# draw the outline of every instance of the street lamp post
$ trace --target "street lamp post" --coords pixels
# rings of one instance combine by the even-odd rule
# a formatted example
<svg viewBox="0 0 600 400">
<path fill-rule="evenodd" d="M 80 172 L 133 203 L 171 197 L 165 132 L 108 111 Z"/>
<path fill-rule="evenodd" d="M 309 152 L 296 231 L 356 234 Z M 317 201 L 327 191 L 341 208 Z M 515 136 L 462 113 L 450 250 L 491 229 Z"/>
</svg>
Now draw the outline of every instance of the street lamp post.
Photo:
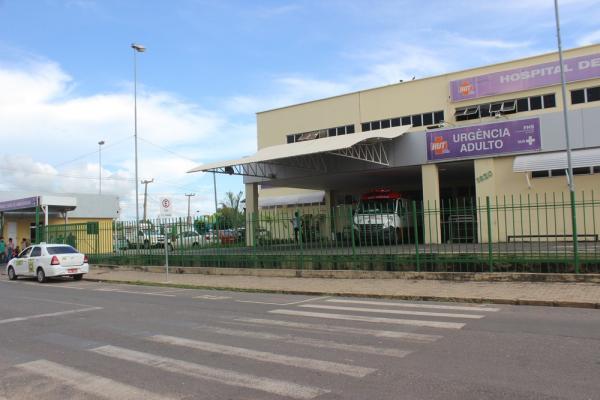
<svg viewBox="0 0 600 400">
<path fill-rule="evenodd" d="M 106 141 L 102 140 L 98 142 L 99 148 L 99 193 L 101 196 L 102 192 L 102 182 L 101 184 L 102 176 L 102 161 L 101 152 L 102 146 L 106 143 L 104 142 Z"/>
<path fill-rule="evenodd" d="M 133 50 L 134 66 L 134 132 L 135 154 L 135 193 L 136 215 L 136 236 L 139 231 L 139 200 L 138 159 L 138 148 L 137 125 L 137 52 L 145 52 L 146 48 L 142 45 L 133 43 L 131 46 Z M 139 250 L 139 240 L 136 240 L 136 249 Z"/>
</svg>

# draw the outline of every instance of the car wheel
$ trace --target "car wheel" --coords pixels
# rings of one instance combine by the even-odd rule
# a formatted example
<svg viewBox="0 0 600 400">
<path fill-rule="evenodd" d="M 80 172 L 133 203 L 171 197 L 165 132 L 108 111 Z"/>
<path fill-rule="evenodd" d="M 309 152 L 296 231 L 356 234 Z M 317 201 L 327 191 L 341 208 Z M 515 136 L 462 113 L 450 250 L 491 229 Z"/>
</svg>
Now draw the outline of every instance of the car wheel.
<svg viewBox="0 0 600 400">
<path fill-rule="evenodd" d="M 16 274 L 13 267 L 9 267 L 8 272 L 8 276 L 9 280 L 15 280 L 17 279 L 17 275 Z"/>
<path fill-rule="evenodd" d="M 44 283 L 46 282 L 46 278 L 44 270 L 40 267 L 41 268 L 38 268 L 36 276 L 39 283 Z"/>
<path fill-rule="evenodd" d="M 82 280 L 83 274 L 75 274 L 77 275 L 73 275 L 73 279 L 76 281 L 78 281 Z"/>
</svg>

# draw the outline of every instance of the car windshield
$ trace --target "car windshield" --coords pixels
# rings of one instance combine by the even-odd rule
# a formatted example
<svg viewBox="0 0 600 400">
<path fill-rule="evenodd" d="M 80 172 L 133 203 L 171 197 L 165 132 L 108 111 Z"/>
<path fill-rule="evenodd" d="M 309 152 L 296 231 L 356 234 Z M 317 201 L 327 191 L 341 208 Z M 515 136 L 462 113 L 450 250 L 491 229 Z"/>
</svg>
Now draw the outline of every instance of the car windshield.
<svg viewBox="0 0 600 400">
<path fill-rule="evenodd" d="M 365 214 L 391 213 L 395 211 L 395 199 L 375 199 L 371 200 L 361 201 L 358 207 L 358 213 Z"/>
<path fill-rule="evenodd" d="M 70 246 L 54 246 L 50 247 L 46 247 L 48 254 L 52 255 L 63 254 L 69 254 L 78 253 L 78 251 L 74 248 Z"/>
</svg>

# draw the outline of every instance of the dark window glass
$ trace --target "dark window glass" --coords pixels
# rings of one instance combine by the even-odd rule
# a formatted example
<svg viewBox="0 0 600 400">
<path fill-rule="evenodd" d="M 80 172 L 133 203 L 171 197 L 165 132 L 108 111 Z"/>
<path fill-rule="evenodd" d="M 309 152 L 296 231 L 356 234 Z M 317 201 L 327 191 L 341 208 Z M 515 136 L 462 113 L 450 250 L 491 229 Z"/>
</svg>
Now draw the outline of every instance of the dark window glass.
<svg viewBox="0 0 600 400">
<path fill-rule="evenodd" d="M 294 141 L 297 142 L 298 142 L 301 136 L 301 134 L 297 134 L 295 135 L 294 136 Z"/>
<path fill-rule="evenodd" d="M 584 103 L 585 101 L 585 96 L 584 89 L 578 89 L 580 90 L 575 90 L 571 91 L 571 100 L 572 104 L 577 104 Z"/>
<path fill-rule="evenodd" d="M 370 131 L 370 123 L 362 123 L 361 125 L 361 129 L 363 132 L 368 131 Z"/>
<path fill-rule="evenodd" d="M 573 174 L 576 175 L 580 175 L 589 174 L 591 173 L 590 168 L 591 167 L 576 167 L 578 168 L 573 168 Z"/>
<path fill-rule="evenodd" d="M 340 133 L 339 128 L 338 129 L 336 133 L 336 128 L 331 128 L 329 129 L 328 130 L 328 136 L 336 136 L 338 134 L 342 134 L 344 133 Z"/>
<path fill-rule="evenodd" d="M 337 134 L 339 135 L 343 135 L 347 133 L 346 131 L 346 127 L 345 126 L 343 127 L 338 127 L 337 130 Z"/>
<path fill-rule="evenodd" d="M 431 113 L 426 113 L 422 115 L 423 121 L 423 125 L 432 125 L 433 123 L 433 114 Z"/>
<path fill-rule="evenodd" d="M 402 117 L 401 122 L 402 120 L 402 125 L 411 125 L 411 117 L 409 116 L 406 116 Z"/>
<path fill-rule="evenodd" d="M 542 100 L 541 96 L 532 96 L 534 97 L 530 97 L 530 109 L 533 110 L 537 110 L 542 108 Z"/>
<path fill-rule="evenodd" d="M 521 98 L 517 100 L 517 112 L 524 112 L 529 111 L 529 103 L 528 98 Z"/>
<path fill-rule="evenodd" d="M 434 113 L 434 123 L 436 123 L 436 124 L 441 122 L 444 121 L 444 112 L 442 111 L 438 111 Z"/>
<path fill-rule="evenodd" d="M 422 126 L 422 118 L 420 114 L 418 115 L 413 115 L 412 118 L 412 125 L 415 127 Z"/>
<path fill-rule="evenodd" d="M 382 120 L 381 123 L 381 128 L 383 129 L 388 128 L 392 125 L 391 124 L 390 120 Z"/>
<path fill-rule="evenodd" d="M 532 177 L 535 178 L 548 177 L 549 175 L 549 171 L 545 170 L 541 171 L 532 171 Z"/>
<path fill-rule="evenodd" d="M 479 117 L 479 111 L 476 111 L 478 112 L 469 115 L 468 114 L 466 119 L 470 120 L 474 119 L 478 119 Z"/>
<path fill-rule="evenodd" d="M 566 174 L 566 170 L 564 169 L 555 169 L 551 170 L 552 177 L 557 176 L 565 176 Z"/>
<path fill-rule="evenodd" d="M 39 247 L 34 247 L 32 251 L 31 252 L 30 257 L 37 257 L 41 256 L 41 248 Z"/>
<path fill-rule="evenodd" d="M 456 121 L 464 121 L 469 119 L 469 116 L 461 115 L 460 116 L 456 116 Z"/>
<path fill-rule="evenodd" d="M 69 254 L 78 253 L 78 251 L 74 248 L 70 246 L 53 246 L 51 247 L 47 247 L 47 250 L 48 254 L 52 255 L 63 254 Z"/>
<path fill-rule="evenodd" d="M 287 141 L 288 145 L 290 143 L 294 143 L 294 135 L 287 135 Z"/>
<path fill-rule="evenodd" d="M 371 130 L 377 130 L 381 128 L 381 121 L 372 121 L 371 124 Z"/>
<path fill-rule="evenodd" d="M 544 108 L 551 108 L 556 107 L 556 102 L 555 95 L 553 94 L 547 94 L 549 95 L 544 95 L 543 98 Z"/>
<path fill-rule="evenodd" d="M 355 129 L 354 125 L 347 125 L 346 128 L 346 132 L 347 134 L 351 134 L 355 133 Z"/>
<path fill-rule="evenodd" d="M 493 113 L 499 111 L 502 107 L 502 103 L 494 103 L 496 104 L 491 104 L 490 109 L 490 113 Z"/>
<path fill-rule="evenodd" d="M 400 118 L 395 118 L 391 120 L 391 126 L 394 127 L 400 126 L 401 124 Z"/>
<path fill-rule="evenodd" d="M 596 101 L 600 101 L 600 86 L 596 87 L 590 88 L 587 89 L 587 101 L 589 102 Z"/>
<path fill-rule="evenodd" d="M 593 168 L 593 172 L 596 173 L 600 173 L 600 166 L 594 166 Z"/>
<path fill-rule="evenodd" d="M 484 105 L 480 105 L 480 113 L 481 117 L 489 117 L 490 115 L 490 110 L 489 112 L 490 106 L 489 104 L 482 104 Z"/>
</svg>

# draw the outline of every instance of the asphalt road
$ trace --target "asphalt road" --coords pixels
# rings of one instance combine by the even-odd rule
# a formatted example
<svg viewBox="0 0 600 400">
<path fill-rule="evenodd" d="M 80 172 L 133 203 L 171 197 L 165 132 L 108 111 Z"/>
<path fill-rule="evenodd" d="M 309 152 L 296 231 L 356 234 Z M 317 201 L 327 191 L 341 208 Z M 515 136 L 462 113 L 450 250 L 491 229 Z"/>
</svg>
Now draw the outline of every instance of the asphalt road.
<svg viewBox="0 0 600 400">
<path fill-rule="evenodd" d="M 596 310 L 373 300 L 228 292 L 135 286 L 60 280 L 41 285 L 27 279 L 9 283 L 4 275 L 0 279 L 0 399 L 322 399 L 388 399 L 459 400 L 478 399 L 600 399 L 600 312 Z"/>
</svg>

